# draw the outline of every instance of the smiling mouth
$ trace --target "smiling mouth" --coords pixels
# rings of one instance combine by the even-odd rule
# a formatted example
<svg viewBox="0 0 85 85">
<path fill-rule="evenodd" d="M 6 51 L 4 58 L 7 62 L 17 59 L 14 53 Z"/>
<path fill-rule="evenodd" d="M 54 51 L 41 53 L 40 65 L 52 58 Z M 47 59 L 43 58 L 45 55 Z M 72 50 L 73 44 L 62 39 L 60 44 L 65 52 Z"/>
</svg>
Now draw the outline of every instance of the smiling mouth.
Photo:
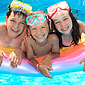
<svg viewBox="0 0 85 85">
<path fill-rule="evenodd" d="M 68 30 L 68 28 L 70 27 L 66 27 L 60 30 L 64 31 Z"/>
<path fill-rule="evenodd" d="M 19 31 L 20 30 L 16 31 L 13 31 L 15 30 L 11 29 L 14 33 L 18 33 Z"/>
<path fill-rule="evenodd" d="M 44 37 L 46 35 L 44 34 L 41 36 L 35 36 L 39 39 L 40 39 Z"/>
</svg>

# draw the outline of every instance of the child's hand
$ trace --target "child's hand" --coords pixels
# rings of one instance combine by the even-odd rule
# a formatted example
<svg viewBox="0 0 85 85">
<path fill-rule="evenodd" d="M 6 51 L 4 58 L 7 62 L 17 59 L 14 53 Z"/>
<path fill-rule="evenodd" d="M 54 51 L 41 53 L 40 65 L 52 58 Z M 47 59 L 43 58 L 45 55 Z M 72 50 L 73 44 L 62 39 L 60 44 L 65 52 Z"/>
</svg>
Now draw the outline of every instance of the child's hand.
<svg viewBox="0 0 85 85">
<path fill-rule="evenodd" d="M 3 60 L 3 56 L 0 56 L 0 67 L 1 65 Z"/>
<path fill-rule="evenodd" d="M 53 78 L 52 77 L 51 75 L 50 77 L 49 70 L 51 70 L 53 69 L 43 64 L 40 64 L 39 67 L 39 71 L 45 76 L 49 78 Z"/>
<path fill-rule="evenodd" d="M 20 65 L 22 60 L 22 50 L 18 49 L 14 50 L 16 51 L 10 53 L 9 58 L 11 60 L 11 64 L 10 64 L 12 68 L 17 67 L 17 65 Z"/>
<path fill-rule="evenodd" d="M 81 65 L 84 61 L 85 63 L 85 58 L 81 60 L 80 63 Z"/>
<path fill-rule="evenodd" d="M 0 50 L 0 67 L 1 65 L 3 60 L 3 56 L 6 57 L 7 57 L 4 51 Z"/>
<path fill-rule="evenodd" d="M 52 67 L 52 58 L 50 54 L 46 55 L 46 56 L 42 61 L 41 63 L 50 67 L 51 69 Z"/>
</svg>

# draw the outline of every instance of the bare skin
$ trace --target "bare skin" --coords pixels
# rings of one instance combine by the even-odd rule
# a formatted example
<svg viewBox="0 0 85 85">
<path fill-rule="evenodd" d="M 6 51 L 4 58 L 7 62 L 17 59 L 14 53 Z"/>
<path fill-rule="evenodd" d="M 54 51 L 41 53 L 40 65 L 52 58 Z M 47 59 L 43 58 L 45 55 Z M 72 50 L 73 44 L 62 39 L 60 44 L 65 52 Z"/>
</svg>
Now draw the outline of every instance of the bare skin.
<svg viewBox="0 0 85 85">
<path fill-rule="evenodd" d="M 13 12 L 11 12 L 10 16 L 9 17 L 8 19 L 6 15 L 5 20 L 7 22 L 3 23 L 0 23 L 0 46 L 6 47 L 17 48 L 21 45 L 23 38 L 26 32 L 26 28 L 25 30 L 26 25 L 25 20 L 25 16 L 21 16 L 23 15 L 19 16 L 16 14 L 15 17 Z M 4 56 L 2 55 L 5 54 L 3 55 L 7 57 L 3 50 L 1 48 L 0 52 L 0 56 Z M 0 58 L 0 65 L 2 63 L 2 59 L 4 58 Z"/>
<path fill-rule="evenodd" d="M 72 21 L 68 11 L 60 10 L 62 11 L 56 12 L 56 13 L 52 18 L 56 27 L 57 30 L 61 33 L 62 33 L 62 40 L 63 44 L 67 45 L 67 46 L 71 45 L 72 39 L 73 41 L 71 33 L 72 31 Z M 78 20 L 79 26 L 80 26 L 79 29 L 81 34 L 84 33 L 85 33 L 85 24 L 82 22 Z M 68 35 L 69 36 L 64 36 L 64 35 Z"/>
<path fill-rule="evenodd" d="M 46 43 L 42 45 L 38 45 L 34 39 L 30 37 L 29 37 L 26 39 L 24 44 L 25 44 L 27 55 L 28 59 L 30 60 L 33 62 L 31 63 L 35 63 L 35 61 L 31 60 L 32 59 L 35 58 L 32 56 L 37 56 L 38 57 L 42 56 L 46 56 L 42 61 L 41 63 L 43 64 L 39 65 L 39 69 L 42 74 L 50 78 L 53 78 L 49 75 L 48 71 L 51 70 L 52 70 L 52 59 L 58 57 L 59 57 L 59 48 L 58 43 L 59 45 L 58 40 L 58 39 L 55 34 L 51 34 L 53 35 L 49 35 L 48 38 L 47 42 Z M 38 63 L 37 60 L 35 66 L 35 68 L 37 63 Z"/>
<path fill-rule="evenodd" d="M 81 35 L 83 33 L 85 33 L 85 23 L 82 22 L 78 20 L 76 21 L 79 23 L 80 29 L 79 27 L 80 30 Z"/>
<path fill-rule="evenodd" d="M 27 55 L 27 57 L 32 63 L 35 67 L 36 67 L 36 66 L 38 62 L 38 60 L 37 62 L 34 58 L 34 56 L 38 57 L 42 56 L 46 56 L 42 61 L 41 63 L 43 64 L 39 65 L 39 70 L 41 73 L 49 78 L 52 78 L 49 73 L 49 70 L 53 69 L 52 68 L 52 59 L 55 58 L 59 57 L 60 53 L 59 46 L 59 42 L 58 37 L 54 34 L 48 34 L 49 31 L 47 22 L 46 21 L 42 22 L 44 23 L 38 22 L 36 20 L 32 26 L 31 25 L 29 30 L 30 34 L 30 36 L 28 36 L 27 39 L 26 37 L 23 45 L 25 46 L 23 46 L 25 51 L 26 51 Z M 36 22 L 38 23 L 36 24 L 35 22 Z"/>
<path fill-rule="evenodd" d="M 54 34 L 48 34 L 49 31 L 47 21 L 43 21 L 45 22 L 40 23 L 42 22 L 37 22 L 37 25 L 36 23 L 31 26 L 30 25 L 30 29 L 28 29 L 29 35 L 25 37 L 24 38 L 24 42 L 22 44 L 22 50 L 27 53 L 27 59 L 30 60 L 31 63 L 36 67 L 36 66 L 39 62 L 35 60 L 34 56 L 38 57 L 36 58 L 43 56 L 47 56 L 41 61 L 42 65 L 41 63 L 38 68 L 39 68 L 39 70 L 41 73 L 49 78 L 53 78 L 52 77 L 49 73 L 49 70 L 52 70 L 52 59 L 59 57 L 60 53 L 59 46 L 59 42 L 58 37 Z M 16 57 L 15 60 L 13 57 L 14 62 L 17 66 L 18 63 L 17 62 L 17 53 L 18 54 L 22 55 L 19 53 L 22 52 L 18 49 L 19 50 L 15 49 L 17 50 L 16 53 L 13 53 L 14 57 Z"/>
</svg>

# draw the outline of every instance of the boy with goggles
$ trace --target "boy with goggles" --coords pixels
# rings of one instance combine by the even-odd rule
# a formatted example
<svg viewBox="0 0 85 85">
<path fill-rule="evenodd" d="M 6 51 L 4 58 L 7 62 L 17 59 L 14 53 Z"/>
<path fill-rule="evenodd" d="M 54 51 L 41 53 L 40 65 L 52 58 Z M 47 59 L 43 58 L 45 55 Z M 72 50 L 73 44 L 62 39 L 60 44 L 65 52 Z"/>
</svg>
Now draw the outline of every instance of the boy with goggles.
<svg viewBox="0 0 85 85">
<path fill-rule="evenodd" d="M 27 25 L 26 24 L 26 19 L 27 13 L 30 13 L 32 8 L 31 6 L 26 4 L 19 1 L 13 1 L 10 5 L 6 16 L 5 17 L 5 23 L 0 23 L 0 65 L 1 65 L 3 58 L 3 56 L 6 56 L 4 48 L 5 49 L 9 49 L 11 50 L 10 55 L 12 51 L 15 51 L 13 50 L 20 47 L 23 40 L 24 35 L 25 37 Z M 13 57 L 10 57 L 11 61 L 11 66 L 13 67 L 17 65 L 13 63 L 15 56 L 11 56 Z M 19 59 L 19 62 L 15 61 L 15 63 L 20 64 L 21 59 L 20 61 Z M 18 55 L 21 53 L 17 54 Z M 15 10 L 16 9 L 18 10 Z"/>
<path fill-rule="evenodd" d="M 23 47 L 23 51 L 27 54 L 27 59 L 35 66 L 38 71 L 39 71 L 44 75 L 49 78 L 52 78 L 49 73 L 49 70 L 53 69 L 52 68 L 52 59 L 55 58 L 59 57 L 60 54 L 59 47 L 58 37 L 54 34 L 50 34 L 49 31 L 50 31 L 49 20 L 47 19 L 46 18 L 44 13 L 40 13 L 42 12 L 40 11 L 33 13 L 29 16 L 26 18 L 26 21 L 29 27 L 28 30 L 29 34 L 28 32 L 29 35 L 26 37 L 25 37 L 22 47 Z"/>
</svg>

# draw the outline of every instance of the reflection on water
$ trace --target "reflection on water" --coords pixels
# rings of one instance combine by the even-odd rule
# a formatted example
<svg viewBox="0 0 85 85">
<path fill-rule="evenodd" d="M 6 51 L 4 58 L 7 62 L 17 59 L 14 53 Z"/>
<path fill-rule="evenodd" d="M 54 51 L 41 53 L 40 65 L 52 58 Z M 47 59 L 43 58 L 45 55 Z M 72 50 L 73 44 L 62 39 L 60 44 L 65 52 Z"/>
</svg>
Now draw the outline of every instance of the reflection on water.
<svg viewBox="0 0 85 85">
<path fill-rule="evenodd" d="M 8 74 L 0 74 L 0 85 L 19 85 L 17 84 L 24 85 L 29 85 L 27 84 L 32 85 L 84 85 L 85 83 L 85 72 L 80 71 L 82 72 L 77 72 L 67 73 L 60 75 L 56 75 L 52 78 L 54 79 L 50 79 L 45 77 L 37 77 L 23 76 L 14 75 Z"/>
<path fill-rule="evenodd" d="M 50 79 L 45 77 L 35 77 L 25 76 L 21 76 L 9 74 L 0 74 L 0 85 L 19 85 L 17 84 L 24 85 L 29 85 L 27 84 L 32 85 L 84 85 L 85 83 L 85 72 L 76 72 L 74 73 L 68 73 L 60 75 L 56 75 L 52 78 L 54 79 Z M 84 22 L 85 22 L 85 1 L 83 0 L 66 0 L 71 7 L 72 12 L 75 16 L 76 18 Z M 64 1 L 62 0 L 22 0 L 22 1 L 27 3 L 33 6 L 33 11 L 35 11 L 39 9 L 40 9 L 46 12 L 47 7 L 61 1 Z M 8 9 L 8 7 L 12 0 L 0 0 L 1 1 L 0 6 L 0 22 L 4 22 L 4 16 L 5 16 Z"/>
</svg>

